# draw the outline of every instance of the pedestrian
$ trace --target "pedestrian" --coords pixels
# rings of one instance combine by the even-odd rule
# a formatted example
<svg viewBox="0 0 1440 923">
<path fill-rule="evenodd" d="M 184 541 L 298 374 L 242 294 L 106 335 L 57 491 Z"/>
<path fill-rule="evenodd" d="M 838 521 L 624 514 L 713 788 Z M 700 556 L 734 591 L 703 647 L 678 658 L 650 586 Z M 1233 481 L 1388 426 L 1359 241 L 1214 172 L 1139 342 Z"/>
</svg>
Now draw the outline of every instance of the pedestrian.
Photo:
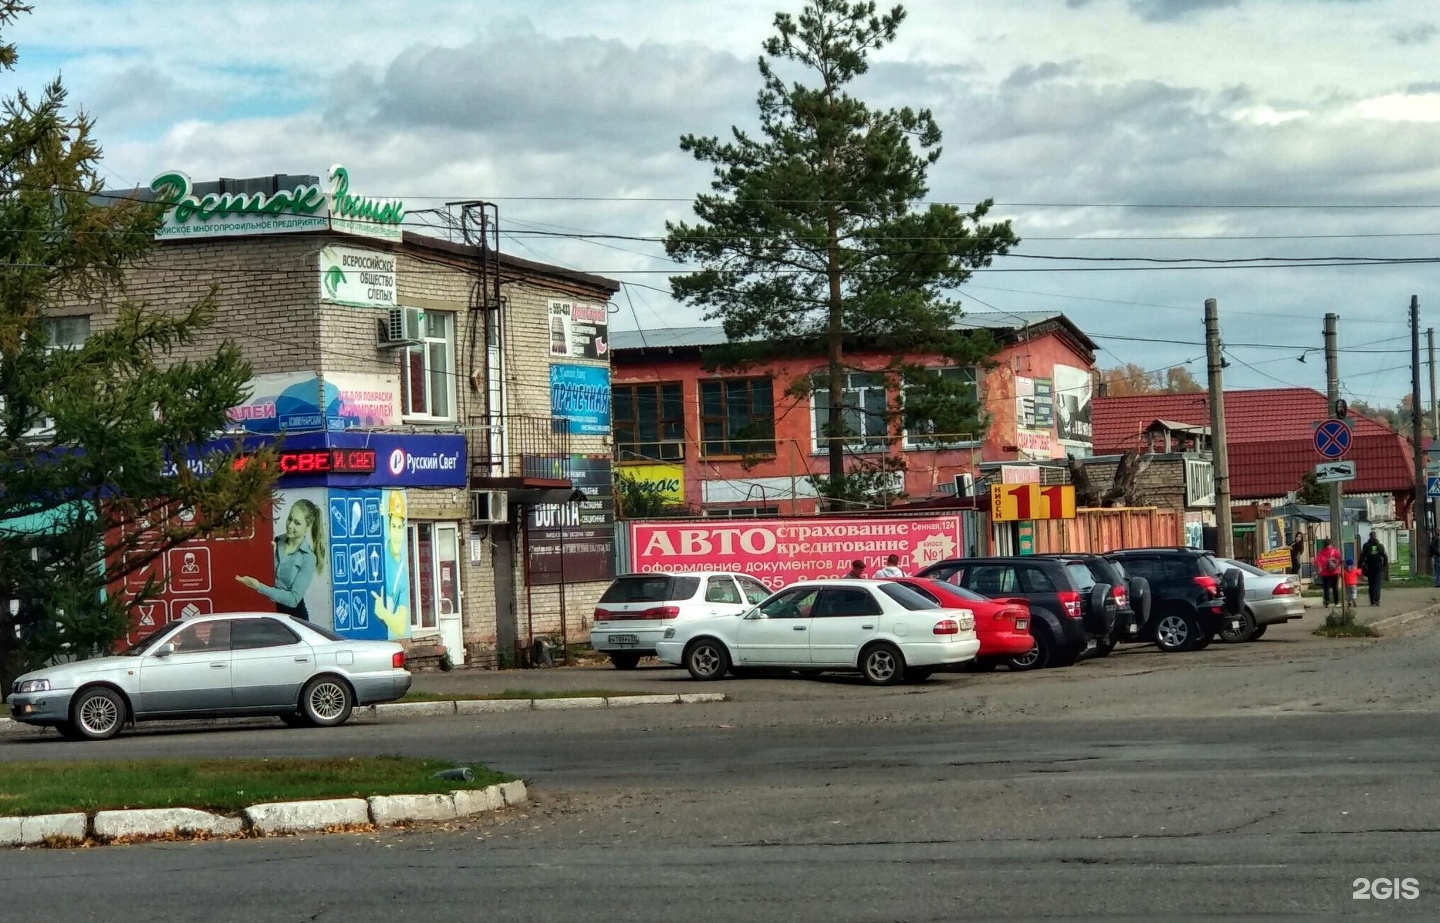
<svg viewBox="0 0 1440 923">
<path fill-rule="evenodd" d="M 1343 575 L 1343 579 L 1347 604 L 1352 607 L 1356 605 L 1358 600 L 1358 586 L 1360 575 L 1360 571 L 1351 558 L 1347 558 L 1345 562 L 1345 569 Z"/>
<path fill-rule="evenodd" d="M 1367 540 L 1362 549 L 1359 561 L 1360 567 L 1368 581 L 1369 600 L 1372 607 L 1380 604 L 1382 581 L 1388 565 L 1388 555 L 1385 548 L 1378 538 L 1375 532 L 1371 531 Z"/>
<path fill-rule="evenodd" d="M 1429 552 L 1434 580 L 1434 587 L 1440 587 L 1440 536 L 1432 535 L 1430 539 Z"/>
<path fill-rule="evenodd" d="M 844 576 L 848 579 L 863 579 L 865 576 L 865 565 L 863 561 L 859 559 L 852 561 L 852 566 L 849 572 Z"/>
<path fill-rule="evenodd" d="M 875 572 L 874 578 L 897 578 L 906 576 L 905 572 L 899 567 L 900 559 L 897 554 L 892 554 L 887 557 L 886 565 Z"/>
<path fill-rule="evenodd" d="M 1340 595 L 1341 559 L 1339 551 L 1332 545 L 1329 539 L 1322 539 L 1314 560 L 1317 572 L 1321 578 L 1322 586 L 1323 605 L 1341 605 Z"/>
<path fill-rule="evenodd" d="M 1300 571 L 1301 558 L 1303 554 L 1305 540 L 1303 532 L 1297 532 L 1296 536 L 1289 546 L 1289 550 L 1291 561 L 1291 571 L 1298 575 Z"/>
</svg>

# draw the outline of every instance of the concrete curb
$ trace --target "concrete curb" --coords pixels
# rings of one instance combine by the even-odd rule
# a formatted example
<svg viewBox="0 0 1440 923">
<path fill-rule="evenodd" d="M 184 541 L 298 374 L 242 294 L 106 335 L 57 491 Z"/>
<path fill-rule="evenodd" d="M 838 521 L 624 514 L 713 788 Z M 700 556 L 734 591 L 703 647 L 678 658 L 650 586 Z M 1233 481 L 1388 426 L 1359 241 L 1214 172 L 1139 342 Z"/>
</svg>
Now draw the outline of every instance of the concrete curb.
<svg viewBox="0 0 1440 923">
<path fill-rule="evenodd" d="M 477 789 L 455 790 L 448 793 L 406 794 L 360 798 L 268 803 L 250 806 L 237 818 L 186 808 L 99 811 L 92 816 L 82 813 L 0 818 L 0 846 L 81 845 L 90 837 L 102 843 L 117 839 L 204 834 L 217 836 L 266 835 L 321 832 L 334 828 L 453 820 L 528 803 L 529 796 L 524 782 L 518 780 Z"/>
<path fill-rule="evenodd" d="M 1418 620 L 1428 617 L 1440 615 L 1440 605 L 1433 605 L 1425 609 L 1383 618 L 1367 624 L 1376 630 L 1382 632 L 1393 629 Z"/>
</svg>

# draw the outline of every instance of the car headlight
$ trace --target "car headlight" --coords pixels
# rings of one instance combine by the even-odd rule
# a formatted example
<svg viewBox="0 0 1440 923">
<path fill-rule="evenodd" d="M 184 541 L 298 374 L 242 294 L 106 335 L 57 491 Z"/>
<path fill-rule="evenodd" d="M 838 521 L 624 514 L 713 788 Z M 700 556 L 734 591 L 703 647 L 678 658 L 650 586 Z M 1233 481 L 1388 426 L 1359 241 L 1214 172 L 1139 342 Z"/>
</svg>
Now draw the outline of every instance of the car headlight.
<svg viewBox="0 0 1440 923">
<path fill-rule="evenodd" d="M 27 693 L 47 692 L 52 688 L 49 679 L 25 680 L 19 684 L 18 692 L 22 694 Z"/>
<path fill-rule="evenodd" d="M 663 639 L 670 640 L 676 636 L 676 629 L 673 627 L 667 627 L 664 632 Z"/>
</svg>

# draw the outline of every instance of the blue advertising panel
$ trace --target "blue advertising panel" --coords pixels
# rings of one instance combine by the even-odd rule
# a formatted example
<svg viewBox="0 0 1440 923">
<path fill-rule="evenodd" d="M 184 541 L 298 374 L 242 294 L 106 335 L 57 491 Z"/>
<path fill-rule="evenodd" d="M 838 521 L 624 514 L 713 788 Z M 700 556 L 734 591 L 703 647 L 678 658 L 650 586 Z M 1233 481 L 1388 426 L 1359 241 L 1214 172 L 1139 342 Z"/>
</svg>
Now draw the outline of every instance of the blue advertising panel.
<svg viewBox="0 0 1440 923">
<path fill-rule="evenodd" d="M 551 365 L 550 370 L 552 417 L 567 419 L 570 434 L 587 435 L 608 435 L 611 431 L 611 405 L 610 372 L 608 367 L 573 365 Z"/>
<path fill-rule="evenodd" d="M 466 487 L 468 482 L 465 436 L 458 434 L 348 432 L 287 433 L 280 444 L 282 473 L 277 486 L 284 488 L 320 486 L 343 487 Z M 185 464 L 200 473 L 202 455 L 234 449 L 236 440 L 230 439 L 208 444 Z M 248 436 L 240 440 L 246 451 L 253 451 L 274 441 L 268 437 Z M 321 450 L 343 453 L 324 460 L 326 465 L 334 461 L 330 471 L 310 460 Z M 173 477 L 179 464 L 174 460 L 167 460 L 165 473 Z"/>
<path fill-rule="evenodd" d="M 333 592 L 334 632 L 348 638 L 394 640 L 409 635 L 409 564 L 406 549 L 406 503 L 403 491 L 370 489 L 354 490 L 331 489 L 328 504 L 331 574 Z"/>
</svg>

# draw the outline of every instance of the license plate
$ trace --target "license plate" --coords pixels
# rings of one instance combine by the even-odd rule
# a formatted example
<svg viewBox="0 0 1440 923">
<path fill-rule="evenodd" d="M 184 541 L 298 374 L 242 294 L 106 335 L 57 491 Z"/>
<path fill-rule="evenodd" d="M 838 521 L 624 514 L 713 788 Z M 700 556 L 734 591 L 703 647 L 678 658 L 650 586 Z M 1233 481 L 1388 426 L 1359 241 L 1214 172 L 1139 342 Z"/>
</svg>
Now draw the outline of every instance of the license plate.
<svg viewBox="0 0 1440 923">
<path fill-rule="evenodd" d="M 1229 623 L 1230 629 L 1237 631 L 1241 629 L 1243 622 L 1239 619 L 1232 619 Z"/>
<path fill-rule="evenodd" d="M 1022 631 L 1028 629 L 1028 621 L 1025 619 L 1016 619 L 1015 626 L 1016 630 Z"/>
<path fill-rule="evenodd" d="M 638 645 L 639 641 L 638 636 L 631 634 L 623 634 L 615 635 L 613 634 L 608 636 L 608 643 L 613 644 L 621 644 Z"/>
</svg>

